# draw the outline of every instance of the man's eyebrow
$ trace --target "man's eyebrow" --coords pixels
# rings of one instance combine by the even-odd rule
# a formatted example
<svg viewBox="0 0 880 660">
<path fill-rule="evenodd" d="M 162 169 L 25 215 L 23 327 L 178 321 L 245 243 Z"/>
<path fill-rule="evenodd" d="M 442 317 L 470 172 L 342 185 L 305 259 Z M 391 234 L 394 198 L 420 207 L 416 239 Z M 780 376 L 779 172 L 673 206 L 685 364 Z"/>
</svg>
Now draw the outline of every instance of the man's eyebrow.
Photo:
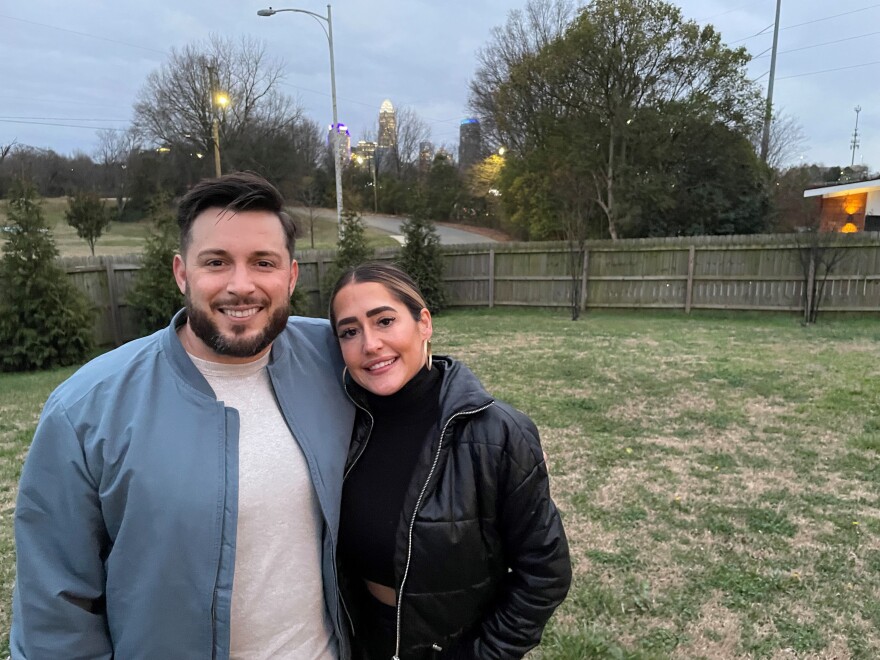
<svg viewBox="0 0 880 660">
<path fill-rule="evenodd" d="M 366 317 L 370 318 L 384 312 L 391 311 L 397 313 L 396 309 L 390 306 L 382 306 L 366 311 Z M 349 323 L 357 323 L 357 318 L 353 316 L 347 317 L 338 320 L 336 324 L 336 328 Z"/>
<path fill-rule="evenodd" d="M 206 249 L 199 252 L 197 256 L 200 258 L 215 256 L 220 256 L 224 257 L 229 256 L 229 251 L 217 248 L 215 249 Z M 267 257 L 277 259 L 281 259 L 281 254 L 277 252 L 269 250 L 260 250 L 249 255 L 249 258 L 265 258 Z"/>
</svg>

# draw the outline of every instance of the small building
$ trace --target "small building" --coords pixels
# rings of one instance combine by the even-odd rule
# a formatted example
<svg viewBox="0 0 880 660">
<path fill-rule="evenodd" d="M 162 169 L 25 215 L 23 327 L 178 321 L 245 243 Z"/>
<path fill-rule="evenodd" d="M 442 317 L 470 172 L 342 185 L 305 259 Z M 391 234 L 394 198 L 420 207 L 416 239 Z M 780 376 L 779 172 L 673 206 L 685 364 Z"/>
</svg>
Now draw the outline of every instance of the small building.
<svg viewBox="0 0 880 660">
<path fill-rule="evenodd" d="M 860 232 L 865 231 L 880 232 L 880 178 L 864 181 L 838 184 L 805 190 L 804 197 L 821 197 L 820 232 Z"/>
</svg>

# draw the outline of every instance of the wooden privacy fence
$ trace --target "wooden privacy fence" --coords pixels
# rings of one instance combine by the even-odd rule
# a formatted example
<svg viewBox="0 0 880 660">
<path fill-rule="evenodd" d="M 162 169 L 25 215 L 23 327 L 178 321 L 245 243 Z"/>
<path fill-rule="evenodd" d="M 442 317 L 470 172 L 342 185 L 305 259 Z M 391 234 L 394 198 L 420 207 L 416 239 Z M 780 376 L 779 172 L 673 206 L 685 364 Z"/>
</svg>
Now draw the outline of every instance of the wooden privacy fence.
<svg viewBox="0 0 880 660">
<path fill-rule="evenodd" d="M 708 309 L 803 312 L 809 272 L 800 261 L 809 244 L 809 237 L 787 234 L 781 235 L 670 238 L 588 242 L 583 254 L 572 254 L 566 243 L 505 243 L 444 247 L 444 278 L 450 307 L 497 306 L 561 308 L 570 306 L 574 289 L 583 309 L 617 308 L 622 309 Z M 125 298 L 141 261 L 139 254 L 119 257 L 67 258 L 60 261 L 76 285 L 88 295 L 96 309 L 95 334 L 98 344 L 120 343 L 138 336 L 138 328 Z M 841 252 L 841 259 L 827 280 L 821 306 L 822 312 L 880 312 L 880 233 L 837 235 L 833 249 Z M 334 260 L 335 250 L 309 250 L 296 253 L 300 271 L 298 288 L 306 292 L 311 314 L 322 315 L 322 290 L 328 265 Z M 398 248 L 382 248 L 375 253 L 378 259 L 391 260 L 397 256 Z"/>
</svg>

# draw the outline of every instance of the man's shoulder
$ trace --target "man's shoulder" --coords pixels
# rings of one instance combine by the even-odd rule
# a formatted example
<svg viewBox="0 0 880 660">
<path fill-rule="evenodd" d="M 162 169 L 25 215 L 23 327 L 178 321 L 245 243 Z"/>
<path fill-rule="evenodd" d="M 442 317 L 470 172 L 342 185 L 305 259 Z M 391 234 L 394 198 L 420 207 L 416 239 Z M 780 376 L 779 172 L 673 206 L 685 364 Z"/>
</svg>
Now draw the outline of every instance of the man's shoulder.
<svg viewBox="0 0 880 660">
<path fill-rule="evenodd" d="M 155 358 L 162 350 L 161 336 L 166 330 L 162 330 L 151 335 L 134 340 L 101 355 L 86 363 L 56 389 L 52 396 L 69 404 L 87 394 L 102 385 L 112 386 L 114 382 L 130 382 L 138 378 L 137 372 L 151 369 Z"/>
</svg>

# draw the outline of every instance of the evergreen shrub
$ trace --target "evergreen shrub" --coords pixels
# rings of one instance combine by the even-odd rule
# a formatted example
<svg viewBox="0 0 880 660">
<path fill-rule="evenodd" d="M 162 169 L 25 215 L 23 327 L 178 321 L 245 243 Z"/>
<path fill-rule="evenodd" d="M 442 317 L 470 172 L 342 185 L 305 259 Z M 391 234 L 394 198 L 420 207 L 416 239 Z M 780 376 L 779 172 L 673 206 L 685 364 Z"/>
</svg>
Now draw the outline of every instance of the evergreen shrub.
<svg viewBox="0 0 880 660">
<path fill-rule="evenodd" d="M 22 371 L 47 369 L 79 363 L 86 359 L 93 345 L 93 308 L 83 293 L 77 290 L 56 260 L 58 253 L 53 237 L 44 218 L 36 188 L 28 182 L 15 180 L 10 187 L 7 198 L 7 226 L 3 228 L 6 239 L 0 266 L 0 371 Z"/>
</svg>

